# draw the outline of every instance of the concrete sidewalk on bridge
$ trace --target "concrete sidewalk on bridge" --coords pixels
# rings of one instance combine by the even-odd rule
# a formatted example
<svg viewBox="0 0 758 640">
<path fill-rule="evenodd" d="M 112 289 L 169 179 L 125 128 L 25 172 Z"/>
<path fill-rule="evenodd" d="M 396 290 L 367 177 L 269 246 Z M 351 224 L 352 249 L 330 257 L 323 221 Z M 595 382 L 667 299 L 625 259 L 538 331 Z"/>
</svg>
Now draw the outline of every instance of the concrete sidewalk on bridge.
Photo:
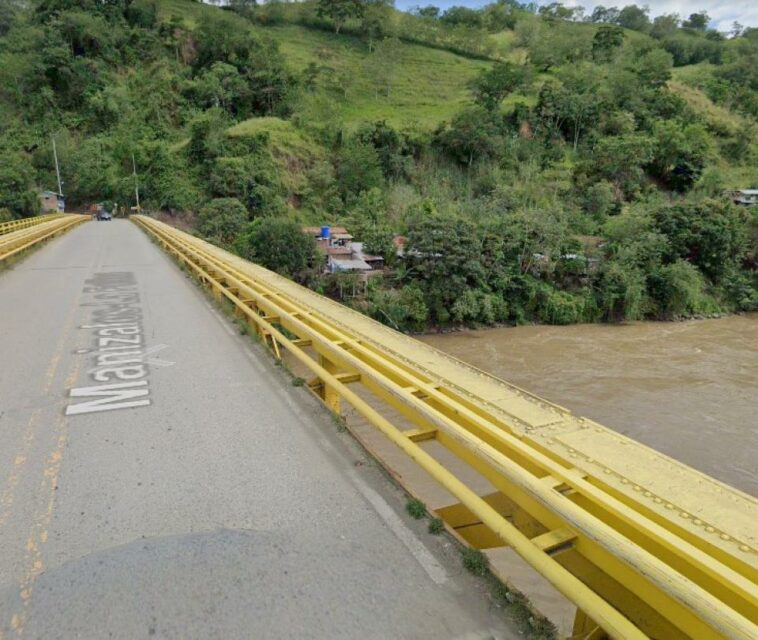
<svg viewBox="0 0 758 640">
<path fill-rule="evenodd" d="M 486 584 L 464 572 L 457 549 L 445 536 L 433 537 L 403 513 L 404 496 L 346 434 L 340 432 L 320 404 L 303 390 L 291 389 L 287 375 L 215 310 L 202 293 L 134 224 L 117 219 L 109 224 L 89 222 L 56 239 L 0 276 L 0 638 L 302 638 L 519 638 L 515 623 L 488 596 Z"/>
</svg>

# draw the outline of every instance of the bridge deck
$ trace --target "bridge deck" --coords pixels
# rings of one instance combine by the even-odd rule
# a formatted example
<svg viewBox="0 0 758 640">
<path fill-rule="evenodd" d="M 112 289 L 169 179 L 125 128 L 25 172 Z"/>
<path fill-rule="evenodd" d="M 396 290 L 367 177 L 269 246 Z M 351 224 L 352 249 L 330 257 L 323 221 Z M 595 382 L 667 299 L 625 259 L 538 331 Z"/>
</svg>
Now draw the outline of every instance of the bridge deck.
<svg viewBox="0 0 758 640">
<path fill-rule="evenodd" d="M 289 380 L 259 350 L 251 349 L 212 308 L 203 295 L 134 224 L 116 220 L 109 223 L 88 222 L 49 243 L 0 277 L 0 638 L 27 638 L 264 638 L 519 637 L 508 620 L 482 595 L 480 584 L 461 570 L 459 558 L 402 513 L 403 499 L 345 434 L 340 434 L 313 398 L 288 391 Z M 145 380 L 150 395 L 132 397 L 132 403 L 148 399 L 151 404 L 96 411 L 64 412 L 96 399 L 86 394 L 70 398 L 70 390 L 101 386 L 107 363 L 97 364 L 99 339 L 140 336 L 138 360 L 149 358 Z"/>
<path fill-rule="evenodd" d="M 342 397 L 462 503 L 437 512 L 470 544 L 483 548 L 511 546 L 614 637 L 753 638 L 758 632 L 758 597 L 755 542 L 756 500 L 622 436 L 449 357 L 205 242 L 145 218 L 137 220 L 219 297 L 226 297 L 280 356 L 280 345 L 317 376 L 309 384 L 333 410 L 339 411 Z M 478 494 L 458 463 L 464 463 L 497 489 L 489 495 Z M 578 615 L 576 633 L 593 633 L 592 620 Z M 399 415 L 411 423 L 410 431 L 395 419 Z M 348 389 L 348 383 L 356 383 L 361 392 Z"/>
</svg>

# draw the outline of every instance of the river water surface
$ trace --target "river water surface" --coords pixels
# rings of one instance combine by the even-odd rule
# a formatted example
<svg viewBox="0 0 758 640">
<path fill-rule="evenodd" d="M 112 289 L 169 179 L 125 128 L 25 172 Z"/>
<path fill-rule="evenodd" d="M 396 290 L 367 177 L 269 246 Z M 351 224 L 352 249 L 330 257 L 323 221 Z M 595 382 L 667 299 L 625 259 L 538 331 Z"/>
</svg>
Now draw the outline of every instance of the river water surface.
<svg viewBox="0 0 758 640">
<path fill-rule="evenodd" d="M 758 313 L 712 320 L 618 325 L 527 326 L 424 336 L 420 339 L 456 357 L 633 438 L 752 495 L 758 496 Z"/>
</svg>

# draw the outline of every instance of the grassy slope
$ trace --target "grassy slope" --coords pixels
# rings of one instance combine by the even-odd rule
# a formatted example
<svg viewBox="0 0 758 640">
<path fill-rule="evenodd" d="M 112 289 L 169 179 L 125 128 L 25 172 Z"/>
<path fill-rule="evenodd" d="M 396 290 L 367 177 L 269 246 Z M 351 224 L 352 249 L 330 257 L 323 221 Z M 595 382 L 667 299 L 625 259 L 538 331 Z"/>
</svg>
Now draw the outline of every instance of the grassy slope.
<svg viewBox="0 0 758 640">
<path fill-rule="evenodd" d="M 669 86 L 672 91 L 681 97 L 698 113 L 702 116 L 706 126 L 716 138 L 721 135 L 738 135 L 742 131 L 747 131 L 752 124 L 747 118 L 722 106 L 715 104 L 697 85 L 712 74 L 714 66 L 708 63 L 700 63 L 695 65 L 691 65 L 675 68 Z M 725 182 L 724 187 L 730 189 L 744 188 L 747 186 L 758 185 L 758 167 L 750 166 L 729 164 L 723 160 L 718 163 L 718 167 L 723 176 Z"/>
<path fill-rule="evenodd" d="M 469 102 L 468 82 L 491 63 L 438 49 L 405 42 L 399 43 L 398 59 L 393 71 L 390 94 L 385 96 L 385 87 L 374 80 L 375 70 L 365 41 L 350 35 L 336 35 L 327 31 L 290 24 L 259 26 L 237 18 L 253 31 L 277 42 L 292 72 L 300 74 L 311 62 L 334 69 L 333 79 L 321 78 L 314 99 L 321 102 L 320 108 L 305 109 L 300 115 L 317 120 L 333 117 L 353 129 L 363 122 L 382 120 L 399 127 L 416 124 L 425 128 L 431 128 L 450 118 Z M 247 135 L 265 131 L 269 133 L 273 153 L 284 165 L 307 164 L 323 156 L 323 150 L 289 122 L 274 118 L 255 118 L 236 125 L 229 131 L 233 135 Z M 676 68 L 670 87 L 704 117 L 713 133 L 738 130 L 746 124 L 742 117 L 713 103 L 703 92 L 693 86 L 697 77 L 711 72 L 708 64 Z M 163 15 L 180 17 L 191 28 L 219 8 L 183 0 L 162 0 L 160 7 Z M 527 52 L 516 46 L 515 32 L 505 31 L 491 36 L 497 43 L 498 57 L 522 62 Z M 758 181 L 758 169 L 735 167 L 722 163 L 720 167 L 731 188 Z M 535 103 L 540 77 L 529 95 L 513 94 L 503 104 L 504 111 L 518 101 Z M 561 23 L 561 28 L 595 30 L 597 25 Z M 647 40 L 649 36 L 631 31 L 626 31 L 628 42 Z M 344 92 L 334 86 L 334 76 L 342 76 L 347 88 Z"/>
<path fill-rule="evenodd" d="M 385 95 L 385 87 L 374 80 L 373 60 L 364 41 L 350 36 L 337 36 L 328 32 L 291 25 L 267 27 L 264 31 L 277 41 L 288 63 L 295 72 L 301 71 L 311 62 L 328 65 L 349 78 L 346 96 L 332 89 L 335 109 L 348 125 L 360 122 L 382 119 L 399 126 L 415 123 L 432 126 L 454 115 L 466 102 L 469 96 L 466 84 L 491 63 L 467 58 L 445 51 L 408 43 L 399 43 L 396 63 L 393 71 L 389 95 Z"/>
<path fill-rule="evenodd" d="M 262 133 L 267 136 L 269 149 L 281 169 L 281 180 L 291 197 L 293 193 L 300 191 L 305 185 L 305 173 L 316 161 L 325 159 L 327 155 L 325 149 L 293 125 L 292 122 L 275 117 L 250 118 L 228 129 L 228 134 L 232 137 L 256 136 Z"/>
<path fill-rule="evenodd" d="M 467 83 L 490 63 L 465 57 L 446 51 L 403 42 L 399 43 L 398 60 L 393 72 L 389 96 L 373 79 L 376 75 L 365 41 L 349 35 L 341 35 L 291 24 L 284 24 L 262 27 L 245 22 L 252 31 L 271 38 L 277 42 L 291 70 L 299 74 L 312 62 L 330 67 L 348 79 L 346 96 L 341 91 L 327 87 L 328 80 L 321 79 L 321 92 L 327 93 L 336 115 L 340 116 L 348 126 L 383 118 L 397 127 L 415 123 L 427 126 L 433 126 L 455 114 L 468 99 Z M 179 0 L 162 0 L 160 7 L 163 15 L 181 17 L 190 28 L 202 21 L 203 17 L 219 10 L 215 7 Z"/>
<path fill-rule="evenodd" d="M 274 154 L 295 154 L 305 156 L 310 156 L 314 159 L 318 158 L 321 150 L 312 144 L 309 139 L 289 121 L 274 117 L 260 117 L 243 121 L 230 128 L 228 132 L 231 137 L 239 137 L 252 136 L 262 133 L 268 134 L 271 149 Z"/>
</svg>

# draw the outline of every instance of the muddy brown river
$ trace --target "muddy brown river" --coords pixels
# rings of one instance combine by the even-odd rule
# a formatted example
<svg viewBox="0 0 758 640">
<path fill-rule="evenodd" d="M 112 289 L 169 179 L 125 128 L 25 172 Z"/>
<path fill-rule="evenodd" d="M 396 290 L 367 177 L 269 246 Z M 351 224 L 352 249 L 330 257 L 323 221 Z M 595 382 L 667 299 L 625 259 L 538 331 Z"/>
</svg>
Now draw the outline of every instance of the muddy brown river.
<svg viewBox="0 0 758 640">
<path fill-rule="evenodd" d="M 420 339 L 465 361 L 642 442 L 754 496 L 758 496 L 758 313 L 749 315 L 678 323 L 644 323 L 623 325 L 527 326 L 424 336 Z"/>
</svg>

